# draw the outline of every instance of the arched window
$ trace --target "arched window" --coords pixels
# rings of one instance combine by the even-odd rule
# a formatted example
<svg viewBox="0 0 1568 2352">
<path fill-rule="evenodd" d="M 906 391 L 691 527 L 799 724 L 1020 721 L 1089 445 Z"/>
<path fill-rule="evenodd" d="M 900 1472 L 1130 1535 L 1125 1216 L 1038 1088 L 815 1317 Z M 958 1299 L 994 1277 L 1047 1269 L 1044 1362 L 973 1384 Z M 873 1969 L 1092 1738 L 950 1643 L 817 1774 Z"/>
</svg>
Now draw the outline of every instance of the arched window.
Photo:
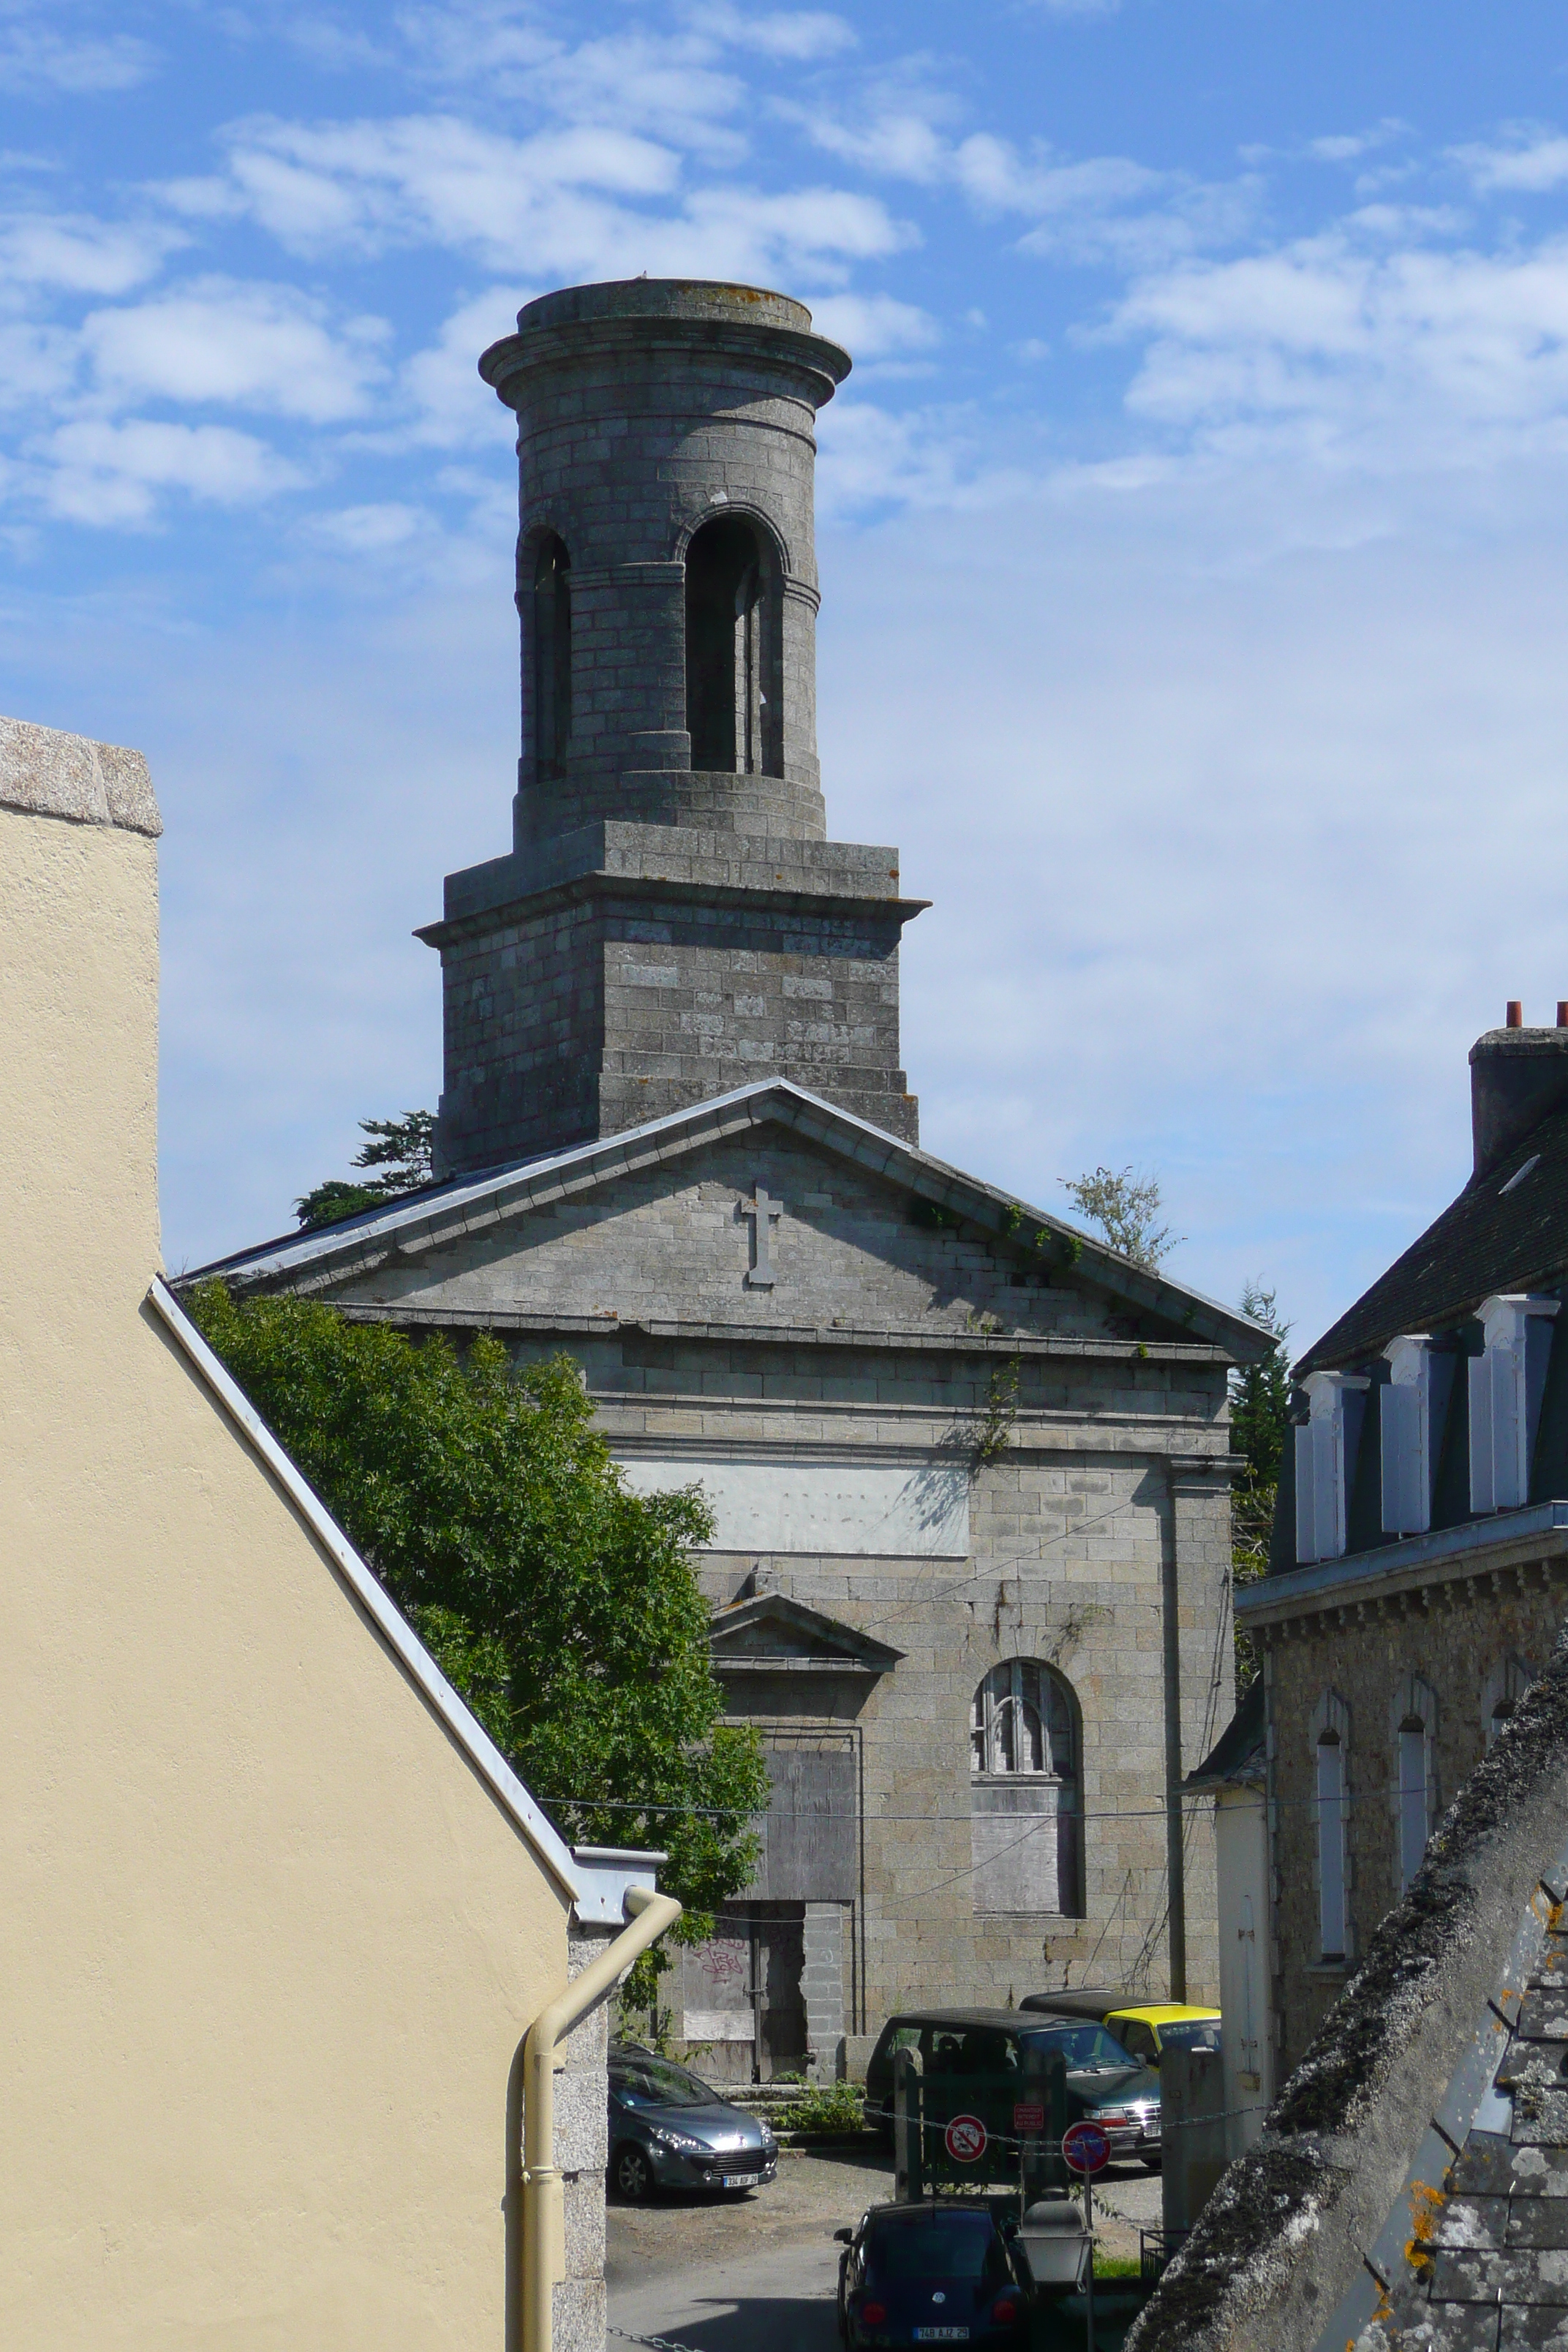
<svg viewBox="0 0 1568 2352">
<path fill-rule="evenodd" d="M 772 566 L 755 528 L 739 516 L 723 516 L 703 525 L 692 537 L 686 556 L 686 706 L 693 769 L 740 773 L 780 773 L 774 634 L 777 597 L 769 593 Z"/>
<path fill-rule="evenodd" d="M 970 1744 L 974 1909 L 978 1912 L 1049 1912 L 1079 1916 L 1083 1913 L 1079 1791 L 1078 1709 L 1070 1687 L 1052 1668 L 1034 1660 L 1012 1659 L 991 1669 L 975 1692 L 971 1708 Z"/>
<path fill-rule="evenodd" d="M 1392 1696 L 1390 1723 L 1394 1769 L 1392 1791 L 1399 1889 L 1406 1889 L 1420 1865 L 1436 1816 L 1433 1747 L 1437 1723 L 1437 1696 L 1431 1685 L 1419 1674 L 1408 1673 L 1400 1677 Z"/>
<path fill-rule="evenodd" d="M 561 774 L 572 730 L 572 629 L 570 559 L 563 542 L 552 533 L 541 541 L 536 556 L 532 593 L 532 719 L 536 772 L 543 778 Z"/>
<path fill-rule="evenodd" d="M 1320 1913 L 1320 1958 L 1330 1963 L 1349 1958 L 1351 1935 L 1347 1896 L 1348 1882 L 1347 1861 L 1349 1709 L 1341 1696 L 1333 1690 L 1325 1690 L 1312 1714 L 1310 1731 L 1315 1774 L 1316 1854 Z"/>
<path fill-rule="evenodd" d="M 1538 1677 L 1535 1668 L 1515 1654 L 1492 1670 L 1484 1687 L 1482 1715 L 1485 1743 L 1489 1749 L 1511 1718 L 1521 1697 Z"/>
<path fill-rule="evenodd" d="M 1335 1960 L 1344 1958 L 1346 1920 L 1343 1859 L 1344 1751 L 1338 1733 L 1331 1729 L 1320 1735 L 1316 1753 L 1320 1900 L 1320 1944 L 1321 1959 Z"/>
</svg>

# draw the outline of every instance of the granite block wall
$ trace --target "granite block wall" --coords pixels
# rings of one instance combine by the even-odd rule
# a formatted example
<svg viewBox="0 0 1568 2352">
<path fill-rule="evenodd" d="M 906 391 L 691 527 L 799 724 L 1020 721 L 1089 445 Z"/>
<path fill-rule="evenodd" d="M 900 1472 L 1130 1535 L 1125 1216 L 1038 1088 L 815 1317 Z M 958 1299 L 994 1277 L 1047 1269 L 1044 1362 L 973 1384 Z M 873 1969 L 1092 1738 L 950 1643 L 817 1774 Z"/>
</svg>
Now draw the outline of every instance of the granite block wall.
<svg viewBox="0 0 1568 2352">
<path fill-rule="evenodd" d="M 1552 1654 L 1568 1593 L 1568 1565 L 1559 1557 L 1487 1574 L 1462 1576 L 1263 1630 L 1264 1669 L 1268 1684 L 1273 2011 L 1279 2081 L 1296 2063 L 1401 1890 L 1397 1835 L 1398 1750 L 1394 1700 L 1406 1675 L 1418 1675 L 1437 1696 L 1437 1717 L 1432 1740 L 1436 1821 L 1484 1753 L 1491 1695 L 1510 1659 L 1539 1670 Z M 1346 1751 L 1349 1950 L 1340 1964 L 1321 1961 L 1314 1711 L 1327 1690 L 1335 1691 L 1349 1715 Z"/>
</svg>

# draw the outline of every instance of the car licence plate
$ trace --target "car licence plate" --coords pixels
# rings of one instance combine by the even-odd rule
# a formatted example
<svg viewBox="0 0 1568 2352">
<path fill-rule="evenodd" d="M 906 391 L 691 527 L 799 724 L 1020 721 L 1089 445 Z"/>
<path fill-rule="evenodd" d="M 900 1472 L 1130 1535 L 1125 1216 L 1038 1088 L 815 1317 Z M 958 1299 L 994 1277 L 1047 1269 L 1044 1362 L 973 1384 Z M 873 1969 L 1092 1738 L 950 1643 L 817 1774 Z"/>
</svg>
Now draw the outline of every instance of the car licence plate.
<svg viewBox="0 0 1568 2352">
<path fill-rule="evenodd" d="M 722 2185 L 726 2189 L 752 2188 L 759 2185 L 760 2176 L 754 2172 L 722 2176 Z"/>
<path fill-rule="evenodd" d="M 911 2332 L 914 2342 L 966 2342 L 970 2340 L 970 2331 L 967 2326 L 915 2326 Z"/>
</svg>

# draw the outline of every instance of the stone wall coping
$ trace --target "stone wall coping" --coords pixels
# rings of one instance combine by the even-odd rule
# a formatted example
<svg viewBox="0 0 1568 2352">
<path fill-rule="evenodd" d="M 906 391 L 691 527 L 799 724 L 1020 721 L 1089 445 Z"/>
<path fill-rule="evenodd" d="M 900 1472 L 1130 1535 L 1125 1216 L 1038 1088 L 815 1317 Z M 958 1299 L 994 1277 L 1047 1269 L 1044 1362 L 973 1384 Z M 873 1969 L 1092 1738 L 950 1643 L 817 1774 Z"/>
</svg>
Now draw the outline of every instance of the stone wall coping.
<svg viewBox="0 0 1568 2352">
<path fill-rule="evenodd" d="M 577 1337 L 635 1331 L 651 1337 L 718 1343 L 829 1347 L 889 1351 L 1011 1358 L 1017 1355 L 1123 1362 L 1141 1360 L 1211 1365 L 1229 1363 L 1228 1351 L 1208 1344 L 1157 1340 L 1138 1341 L 1032 1333 L 940 1332 L 924 1326 L 845 1327 L 837 1325 L 734 1322 L 623 1315 L 609 1309 L 585 1314 L 550 1309 L 536 1312 L 480 1307 L 415 1307 L 391 1297 L 342 1303 L 344 1318 L 463 1330 L 482 1322 L 486 1329 Z M 1173 1475 L 1202 1478 L 1240 1458 L 1223 1455 L 1173 1460 Z"/>
<path fill-rule="evenodd" d="M 1568 1552 L 1568 1501 L 1554 1501 L 1401 1540 L 1375 1549 L 1263 1578 L 1237 1591 L 1234 1606 L 1237 1619 L 1247 1625 L 1266 1625 L 1335 1609 L 1384 1592 L 1394 1592 L 1526 1564 Z"/>
<path fill-rule="evenodd" d="M 140 751 L 6 717 L 0 717 L 0 804 L 28 814 L 59 817 L 76 823 L 114 826 L 157 839 L 163 829 L 146 760 Z"/>
<path fill-rule="evenodd" d="M 688 878 L 677 869 L 719 865 L 770 867 L 776 875 L 795 869 L 811 894 L 894 898 L 897 891 L 870 886 L 897 882 L 900 853 L 892 845 L 833 841 L 809 835 L 642 822 L 600 817 L 445 877 L 443 923 L 516 907 L 563 883 L 594 876 L 637 878 L 678 880 Z M 699 771 L 647 771 L 661 785 L 673 786 Z"/>
<path fill-rule="evenodd" d="M 896 921 L 900 927 L 931 906 L 931 900 L 887 896 L 846 880 L 846 887 L 807 887 L 803 868 L 801 884 L 766 887 L 636 873 L 601 866 L 459 916 L 415 929 L 414 936 L 436 949 L 486 934 L 506 923 L 533 919 L 571 904 L 608 899 L 630 900 L 742 911 L 820 914 L 824 909 Z"/>
</svg>

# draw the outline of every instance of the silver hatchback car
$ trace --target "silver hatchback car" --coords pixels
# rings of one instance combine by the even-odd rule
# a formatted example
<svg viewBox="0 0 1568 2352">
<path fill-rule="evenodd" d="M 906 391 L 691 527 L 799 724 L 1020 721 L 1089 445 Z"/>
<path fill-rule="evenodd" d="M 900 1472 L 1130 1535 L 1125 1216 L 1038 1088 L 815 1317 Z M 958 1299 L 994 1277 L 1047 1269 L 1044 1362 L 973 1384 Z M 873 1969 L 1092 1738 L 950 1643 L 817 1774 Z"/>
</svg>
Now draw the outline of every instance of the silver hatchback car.
<svg viewBox="0 0 1568 2352">
<path fill-rule="evenodd" d="M 609 2180 L 616 2194 L 628 2200 L 642 2200 L 657 2188 L 717 2192 L 750 2190 L 773 2180 L 777 2167 L 777 2141 L 766 2124 L 732 2104 L 681 2065 L 635 2045 L 613 2044 L 609 2055 Z"/>
</svg>

